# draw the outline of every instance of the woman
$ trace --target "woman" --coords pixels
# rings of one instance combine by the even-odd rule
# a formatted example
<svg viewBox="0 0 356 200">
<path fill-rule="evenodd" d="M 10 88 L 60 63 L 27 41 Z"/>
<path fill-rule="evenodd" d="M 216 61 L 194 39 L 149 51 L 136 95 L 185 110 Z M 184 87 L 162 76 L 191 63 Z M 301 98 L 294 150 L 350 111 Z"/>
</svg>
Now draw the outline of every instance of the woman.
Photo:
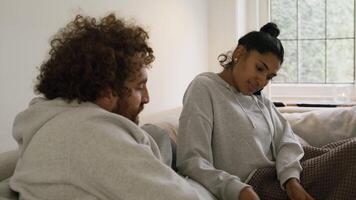
<svg viewBox="0 0 356 200">
<path fill-rule="evenodd" d="M 262 96 L 260 92 L 277 73 L 283 61 L 284 51 L 282 44 L 278 38 L 279 28 L 274 23 L 268 23 L 259 30 L 251 32 L 239 39 L 238 45 L 230 57 L 224 54 L 220 56 L 220 62 L 224 69 L 220 74 L 210 73 L 204 73 L 197 76 L 191 83 L 185 93 L 179 127 L 177 157 L 177 166 L 180 173 L 198 181 L 214 194 L 219 199 L 230 200 L 259 199 L 258 195 L 254 190 L 252 186 L 247 183 L 257 169 L 275 166 L 281 189 L 285 190 L 290 199 L 313 199 L 304 189 L 299 182 L 302 169 L 300 161 L 304 154 L 303 149 L 296 138 L 287 121 L 282 117 L 269 100 Z"/>
</svg>

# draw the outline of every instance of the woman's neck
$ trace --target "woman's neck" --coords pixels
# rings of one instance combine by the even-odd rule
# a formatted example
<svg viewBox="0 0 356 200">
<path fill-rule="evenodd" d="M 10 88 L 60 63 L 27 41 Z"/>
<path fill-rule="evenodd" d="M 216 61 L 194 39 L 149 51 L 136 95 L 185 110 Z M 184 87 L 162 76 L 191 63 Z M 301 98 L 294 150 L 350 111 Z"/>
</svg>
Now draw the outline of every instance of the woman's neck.
<svg viewBox="0 0 356 200">
<path fill-rule="evenodd" d="M 218 73 L 218 77 L 219 76 L 226 82 L 230 85 L 230 86 L 235 87 L 234 85 L 232 73 L 232 68 L 225 68 L 222 72 Z"/>
</svg>

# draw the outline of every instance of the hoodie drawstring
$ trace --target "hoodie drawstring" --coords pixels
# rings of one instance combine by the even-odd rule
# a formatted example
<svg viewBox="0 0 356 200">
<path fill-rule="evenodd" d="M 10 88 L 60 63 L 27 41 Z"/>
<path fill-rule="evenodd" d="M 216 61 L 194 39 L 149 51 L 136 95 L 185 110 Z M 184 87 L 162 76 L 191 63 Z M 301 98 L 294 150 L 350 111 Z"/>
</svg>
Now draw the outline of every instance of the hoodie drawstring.
<svg viewBox="0 0 356 200">
<path fill-rule="evenodd" d="M 240 106 L 247 117 L 251 124 L 254 129 L 256 128 L 255 124 L 254 124 L 252 119 L 244 107 L 241 103 L 233 89 L 228 85 L 225 86 L 233 93 L 233 94 L 236 100 Z"/>
</svg>

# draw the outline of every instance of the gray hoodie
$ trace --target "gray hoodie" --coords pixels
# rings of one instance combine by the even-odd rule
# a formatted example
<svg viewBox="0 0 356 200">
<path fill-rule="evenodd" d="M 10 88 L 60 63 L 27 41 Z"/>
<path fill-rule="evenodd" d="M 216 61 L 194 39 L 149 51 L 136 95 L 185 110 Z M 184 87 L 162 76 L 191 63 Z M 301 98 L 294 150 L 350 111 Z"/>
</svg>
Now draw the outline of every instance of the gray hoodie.
<svg viewBox="0 0 356 200">
<path fill-rule="evenodd" d="M 75 102 L 69 103 L 60 99 L 48 100 L 41 98 L 35 98 L 30 104 L 29 108 L 18 115 L 14 121 L 13 134 L 19 145 L 20 157 L 13 176 L 10 181 L 10 187 L 20 193 L 20 199 L 37 200 L 43 199 L 62 200 L 70 199 L 85 200 L 95 199 L 108 200 L 128 199 L 126 200 L 138 200 L 150 199 L 155 200 L 194 200 L 203 199 L 189 183 L 161 162 L 161 157 L 157 145 L 148 134 L 126 118 L 109 112 L 92 103 L 80 103 Z"/>
<path fill-rule="evenodd" d="M 177 153 L 177 168 L 182 175 L 188 176 L 205 186 L 219 199 L 226 200 L 238 200 L 241 189 L 249 185 L 245 184 L 257 168 L 276 166 L 278 178 L 282 186 L 290 178 L 299 178 L 302 169 L 299 161 L 303 155 L 303 150 L 296 138 L 288 123 L 275 108 L 271 102 L 262 96 L 246 96 L 242 94 L 214 73 L 203 73 L 195 78 L 189 86 L 185 94 L 183 102 L 183 108 L 180 118 Z"/>
</svg>

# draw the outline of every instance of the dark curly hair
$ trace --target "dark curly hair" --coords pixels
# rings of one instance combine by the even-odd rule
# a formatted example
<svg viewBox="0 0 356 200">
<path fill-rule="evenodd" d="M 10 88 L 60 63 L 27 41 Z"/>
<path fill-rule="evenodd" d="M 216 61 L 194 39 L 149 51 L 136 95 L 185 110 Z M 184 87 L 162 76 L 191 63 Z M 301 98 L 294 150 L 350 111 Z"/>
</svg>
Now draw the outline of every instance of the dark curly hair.
<svg viewBox="0 0 356 200">
<path fill-rule="evenodd" d="M 284 60 L 284 49 L 281 41 L 277 38 L 280 33 L 278 26 L 274 23 L 270 22 L 261 27 L 260 31 L 252 31 L 248 33 L 239 39 L 238 44 L 234 51 L 236 51 L 237 47 L 240 45 L 244 46 L 248 52 L 252 50 L 255 50 L 262 54 L 268 52 L 272 53 L 277 56 L 282 64 Z M 228 53 L 219 54 L 218 58 L 219 64 L 225 68 L 231 67 L 235 64 L 232 58 L 233 51 L 229 51 Z"/>
<path fill-rule="evenodd" d="M 125 24 L 123 20 L 116 18 L 114 14 L 111 14 L 98 21 L 94 18 L 77 15 L 75 19 L 57 33 L 51 41 L 51 49 L 49 53 L 49 59 L 42 64 L 39 69 L 40 73 L 37 77 L 37 83 L 35 87 L 35 92 L 44 94 L 47 99 L 53 99 L 59 97 L 69 101 L 76 100 L 80 102 L 85 101 L 94 101 L 101 96 L 101 92 L 105 89 L 110 88 L 117 93 L 121 97 L 127 90 L 124 84 L 129 77 L 143 67 L 148 67 L 150 63 L 154 61 L 153 49 L 147 44 L 148 36 L 147 32 L 138 26 Z"/>
</svg>

